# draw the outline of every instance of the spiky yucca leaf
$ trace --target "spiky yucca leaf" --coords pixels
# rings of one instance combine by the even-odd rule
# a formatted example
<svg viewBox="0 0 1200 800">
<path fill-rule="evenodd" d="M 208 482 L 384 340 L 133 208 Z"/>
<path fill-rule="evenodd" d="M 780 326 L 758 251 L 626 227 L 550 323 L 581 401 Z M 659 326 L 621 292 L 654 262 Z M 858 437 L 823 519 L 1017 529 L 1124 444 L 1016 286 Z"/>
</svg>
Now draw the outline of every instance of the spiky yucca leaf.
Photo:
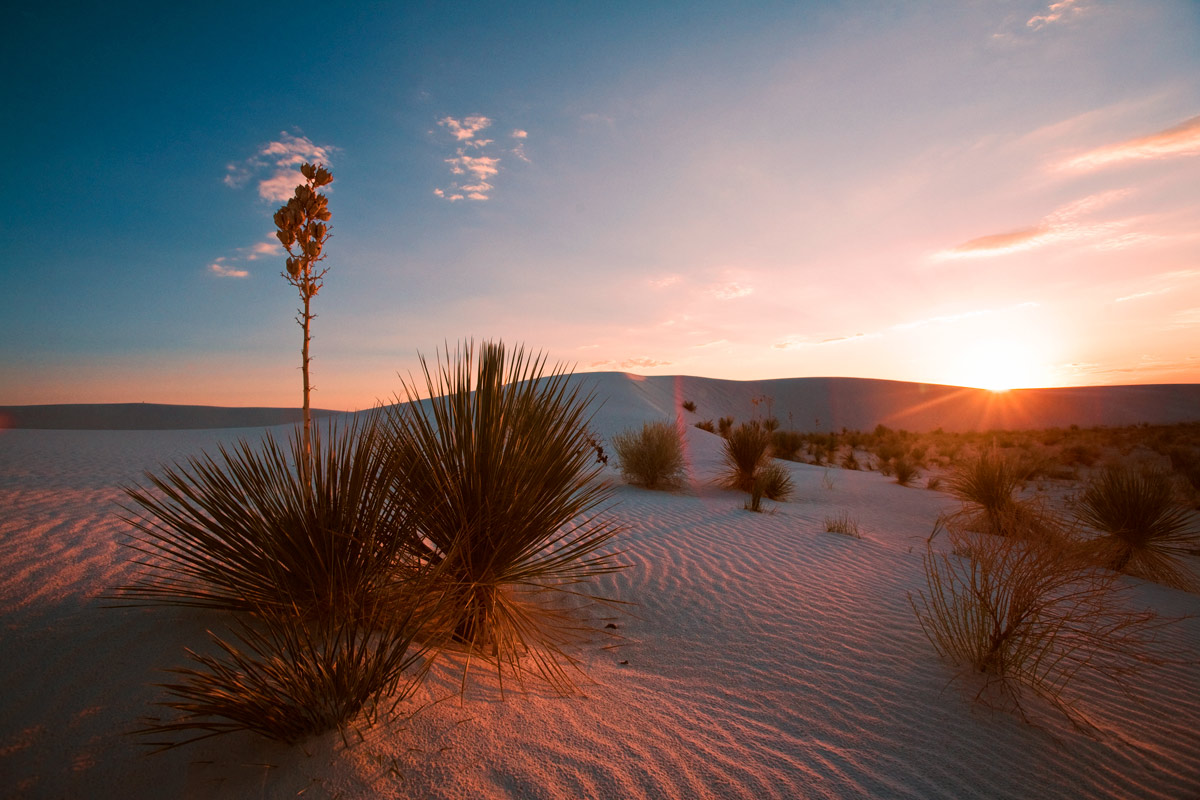
<svg viewBox="0 0 1200 800">
<path fill-rule="evenodd" d="M 756 479 L 764 466 L 769 462 L 771 434 L 756 423 L 742 423 L 730 431 L 723 443 L 723 456 L 726 468 L 721 481 L 728 488 L 749 492 L 753 491 Z"/>
<path fill-rule="evenodd" d="M 213 655 L 186 650 L 194 666 L 171 669 L 178 682 L 161 685 L 171 697 L 157 704 L 180 713 L 171 720 L 153 720 L 138 733 L 159 749 L 168 749 L 218 735 L 246 731 L 289 744 L 333 729 L 343 729 L 357 719 L 371 725 L 382 703 L 387 710 L 410 695 L 427 666 L 424 647 L 413 642 L 422 626 L 411 610 L 383 604 L 358 616 L 312 620 L 274 606 L 253 617 L 238 618 L 231 638 L 209 634 L 220 653 Z"/>
<path fill-rule="evenodd" d="M 981 452 L 975 457 L 956 464 L 947 481 L 948 490 L 962 502 L 962 509 L 947 517 L 953 524 L 982 533 L 1029 538 L 1054 538 L 1066 535 L 1061 524 L 1037 502 L 1019 497 L 1017 493 L 1024 485 L 1026 474 L 1016 460 L 1005 456 L 996 447 Z"/>
<path fill-rule="evenodd" d="M 221 446 L 219 460 L 207 455 L 189 459 L 186 465 L 163 469 L 162 477 L 147 473 L 152 488 L 135 487 L 125 490 L 134 503 L 125 518 L 138 532 L 130 546 L 142 553 L 143 578 L 116 589 L 110 598 L 132 603 L 159 603 L 254 611 L 269 608 L 298 608 L 306 615 L 340 614 L 371 601 L 395 581 L 395 563 L 403 540 L 404 518 L 388 500 L 388 488 L 394 478 L 379 450 L 379 416 L 373 412 L 339 426 L 331 420 L 323 432 L 314 430 L 311 483 L 296 469 L 305 456 L 300 432 L 293 431 L 286 451 L 268 432 L 259 450 L 243 439 L 233 451 Z"/>
<path fill-rule="evenodd" d="M 601 512 L 612 491 L 594 480 L 599 470 L 587 429 L 592 396 L 570 386 L 568 373 L 545 374 L 545 356 L 527 356 L 520 346 L 509 353 L 502 343 L 484 342 L 477 351 L 468 343 L 434 369 L 422 358 L 425 392 L 405 381 L 406 404 L 397 403 L 388 410 L 388 448 L 402 478 L 393 484 L 393 502 L 413 525 L 416 536 L 408 538 L 414 560 L 441 564 L 443 582 L 457 599 L 455 616 L 446 622 L 472 653 L 493 657 L 498 674 L 538 674 L 560 691 L 571 692 L 575 686 L 564 666 L 572 663 L 565 649 L 577 623 L 562 602 L 601 600 L 582 583 L 621 567 L 605 547 L 620 529 Z"/>
<path fill-rule="evenodd" d="M 1077 516 L 1082 523 L 1100 532 L 1102 536 L 1092 543 L 1091 549 L 1103 564 L 1112 569 L 1178 588 L 1194 591 L 1198 588 L 1197 577 L 1189 566 L 1189 553 L 1200 546 L 1200 531 L 1193 526 L 1193 515 L 1188 509 L 1175 502 L 1169 477 L 1162 472 L 1110 466 L 1089 483 L 1080 500 Z"/>
</svg>

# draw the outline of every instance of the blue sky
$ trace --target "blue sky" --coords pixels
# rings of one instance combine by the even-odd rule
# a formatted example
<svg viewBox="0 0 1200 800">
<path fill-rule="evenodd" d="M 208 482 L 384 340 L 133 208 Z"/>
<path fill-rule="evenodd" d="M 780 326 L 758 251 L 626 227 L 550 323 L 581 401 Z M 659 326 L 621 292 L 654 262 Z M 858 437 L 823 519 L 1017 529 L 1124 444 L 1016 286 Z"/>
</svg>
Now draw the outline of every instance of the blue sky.
<svg viewBox="0 0 1200 800">
<path fill-rule="evenodd" d="M 314 303 L 314 406 L 357 409 L 392 396 L 417 356 L 470 336 L 520 342 L 580 369 L 743 379 L 843 375 L 996 387 L 1200 381 L 1200 5 L 1182 0 L 999 0 L 992 2 L 595 3 L 437 4 L 309 4 L 95 5 L 15 11 L 9 21 L 2 139 L 9 210 L 0 226 L 5 291 L 0 294 L 0 404 L 145 401 L 239 405 L 299 405 L 299 330 L 271 220 L 304 158 L 323 160 L 335 175 L 326 287 Z"/>
</svg>

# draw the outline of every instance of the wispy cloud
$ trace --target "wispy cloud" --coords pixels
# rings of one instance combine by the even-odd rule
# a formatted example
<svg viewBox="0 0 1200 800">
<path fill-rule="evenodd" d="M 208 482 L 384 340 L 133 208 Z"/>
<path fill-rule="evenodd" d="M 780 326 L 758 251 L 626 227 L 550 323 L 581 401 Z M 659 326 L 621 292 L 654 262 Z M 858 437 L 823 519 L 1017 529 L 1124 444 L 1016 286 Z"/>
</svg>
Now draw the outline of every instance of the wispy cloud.
<svg viewBox="0 0 1200 800">
<path fill-rule="evenodd" d="M 453 181 L 447 186 L 434 188 L 433 195 L 453 202 L 465 199 L 480 201 L 489 200 L 495 187 L 493 179 L 499 175 L 501 156 L 486 153 L 495 143 L 494 139 L 477 138 L 477 134 L 492 125 L 493 120 L 483 115 L 473 115 L 460 120 L 448 116 L 438 121 L 438 125 L 451 133 L 457 144 L 454 155 L 443 160 L 449 165 L 451 174 L 463 178 Z M 529 132 L 518 128 L 511 135 L 516 143 L 511 153 L 524 161 L 529 161 L 524 152 L 524 144 Z"/>
<path fill-rule="evenodd" d="M 247 278 L 250 273 L 246 270 L 227 266 L 224 262 L 227 260 L 223 257 L 219 257 L 209 265 L 209 271 L 216 276 L 224 278 Z"/>
<path fill-rule="evenodd" d="M 1089 9 L 1089 4 L 1083 0 L 1060 0 L 1052 2 L 1044 12 L 1030 18 L 1025 24 L 1029 27 L 1038 30 L 1050 25 L 1067 20 Z"/>
<path fill-rule="evenodd" d="M 649 279 L 648 282 L 653 288 L 666 288 L 678 284 L 683 278 L 677 274 L 671 274 L 655 279 Z"/>
<path fill-rule="evenodd" d="M 1179 285 L 1200 279 L 1200 269 L 1191 269 L 1187 270 L 1177 270 L 1138 280 L 1143 285 L 1149 284 L 1148 288 L 1116 298 L 1115 302 L 1121 303 L 1169 293 L 1175 290 Z"/>
<path fill-rule="evenodd" d="M 1026 301 L 1007 306 L 996 308 L 973 309 L 953 314 L 936 315 L 894 324 L 885 328 L 869 333 L 858 332 L 850 335 L 818 336 L 797 335 L 788 337 L 772 345 L 774 349 L 786 350 L 801 347 L 815 347 L 840 344 L 862 340 L 878 338 L 894 333 L 901 333 L 928 326 L 950 324 L 969 319 L 986 316 L 1013 312 L 1038 307 L 1038 302 Z"/>
<path fill-rule="evenodd" d="M 233 188 L 240 188 L 252 181 L 256 181 L 259 196 L 266 200 L 284 202 L 291 196 L 296 186 L 304 181 L 297 168 L 305 162 L 322 163 L 329 167 L 332 153 L 338 149 L 328 145 L 318 145 L 305 136 L 284 132 L 280 133 L 279 138 L 262 146 L 255 155 L 241 162 L 227 164 L 224 183 Z"/>
<path fill-rule="evenodd" d="M 722 284 L 710 287 L 710 294 L 720 300 L 730 300 L 750 295 L 754 292 L 754 287 L 736 282 L 729 282 Z"/>
<path fill-rule="evenodd" d="M 1156 133 L 1097 148 L 1076 156 L 1064 162 L 1060 168 L 1075 170 L 1093 170 L 1124 162 L 1153 160 L 1196 155 L 1200 155 L 1200 116 L 1195 116 L 1179 124 Z"/>
<path fill-rule="evenodd" d="M 1085 218 L 1129 195 L 1131 191 L 1123 189 L 1104 192 L 1088 196 L 1059 208 L 1033 226 L 1007 232 L 987 235 L 971 239 L 935 254 L 933 258 L 938 261 L 1001 256 L 1068 241 L 1085 241 L 1093 246 L 1106 249 L 1126 247 L 1152 239 L 1152 235 L 1128 231 L 1129 221 L 1089 221 Z"/>
<path fill-rule="evenodd" d="M 653 368 L 671 365 L 674 362 L 654 359 L 646 357 L 640 358 L 632 358 L 624 360 L 620 364 L 621 367 L 626 369 L 637 368 Z"/>
<path fill-rule="evenodd" d="M 242 248 L 239 252 L 246 261 L 254 261 L 264 257 L 281 256 L 283 251 L 277 240 L 273 236 L 270 240 L 257 243 L 247 248 Z"/>
</svg>

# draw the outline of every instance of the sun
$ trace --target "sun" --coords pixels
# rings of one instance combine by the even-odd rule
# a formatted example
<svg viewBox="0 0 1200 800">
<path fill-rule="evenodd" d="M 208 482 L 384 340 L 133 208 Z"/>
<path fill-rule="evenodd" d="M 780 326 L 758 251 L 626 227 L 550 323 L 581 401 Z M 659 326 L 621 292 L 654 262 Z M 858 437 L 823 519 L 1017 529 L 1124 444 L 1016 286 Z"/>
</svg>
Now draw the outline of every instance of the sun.
<svg viewBox="0 0 1200 800">
<path fill-rule="evenodd" d="M 998 338 L 965 341 L 954 369 L 954 384 L 985 389 L 995 392 L 1004 392 L 1012 389 L 1045 385 L 1046 380 L 1043 356 L 1037 352 L 1033 345 L 1015 338 Z"/>
</svg>

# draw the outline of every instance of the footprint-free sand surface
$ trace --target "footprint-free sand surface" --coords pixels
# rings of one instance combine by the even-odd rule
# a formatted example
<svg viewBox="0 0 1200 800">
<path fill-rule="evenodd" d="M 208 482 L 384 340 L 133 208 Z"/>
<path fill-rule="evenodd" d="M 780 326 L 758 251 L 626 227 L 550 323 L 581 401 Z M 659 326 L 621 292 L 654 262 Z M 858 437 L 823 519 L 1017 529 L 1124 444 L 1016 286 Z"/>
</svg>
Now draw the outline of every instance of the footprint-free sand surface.
<svg viewBox="0 0 1200 800">
<path fill-rule="evenodd" d="M 901 486 L 878 473 L 845 471 L 784 462 L 797 484 L 793 499 L 759 515 L 742 510 L 745 496 L 713 487 L 720 460 L 720 438 L 688 426 L 689 486 L 675 493 L 653 492 L 621 485 L 615 468 L 605 474 L 617 484 L 611 513 L 627 528 L 616 544 L 629 568 L 600 582 L 607 595 L 631 605 L 613 615 L 620 639 L 601 639 L 579 652 L 586 673 L 581 696 L 559 698 L 532 686 L 501 698 L 492 679 L 477 672 L 460 700 L 453 663 L 439 665 L 413 700 L 372 730 L 333 734 L 291 748 L 239 733 L 152 756 L 130 733 L 162 697 L 163 668 L 185 664 L 184 648 L 205 645 L 205 629 L 222 630 L 221 616 L 187 609 L 106 609 L 99 595 L 134 576 L 119 509 L 121 486 L 140 481 L 142 472 L 244 437 L 257 439 L 263 430 L 0 430 L 0 796 L 19 798 L 375 798 L 1200 798 L 1200 597 L 1129 578 L 1134 602 L 1185 619 L 1167 629 L 1168 643 L 1191 658 L 1142 674 L 1127 697 L 1102 682 L 1081 681 L 1068 692 L 1098 728 L 1090 737 L 1047 709 L 1034 708 L 1037 726 L 971 702 L 979 684 L 958 680 L 922 635 L 907 596 L 924 586 L 921 558 L 934 518 L 955 502 L 943 493 Z M 606 439 L 629 425 L 674 416 L 682 390 L 699 404 L 699 417 L 751 416 L 750 388 L 608 375 L 595 380 L 602 407 L 593 426 Z M 824 531 L 825 517 L 844 512 L 857 520 L 865 536 L 858 540 Z"/>
</svg>

